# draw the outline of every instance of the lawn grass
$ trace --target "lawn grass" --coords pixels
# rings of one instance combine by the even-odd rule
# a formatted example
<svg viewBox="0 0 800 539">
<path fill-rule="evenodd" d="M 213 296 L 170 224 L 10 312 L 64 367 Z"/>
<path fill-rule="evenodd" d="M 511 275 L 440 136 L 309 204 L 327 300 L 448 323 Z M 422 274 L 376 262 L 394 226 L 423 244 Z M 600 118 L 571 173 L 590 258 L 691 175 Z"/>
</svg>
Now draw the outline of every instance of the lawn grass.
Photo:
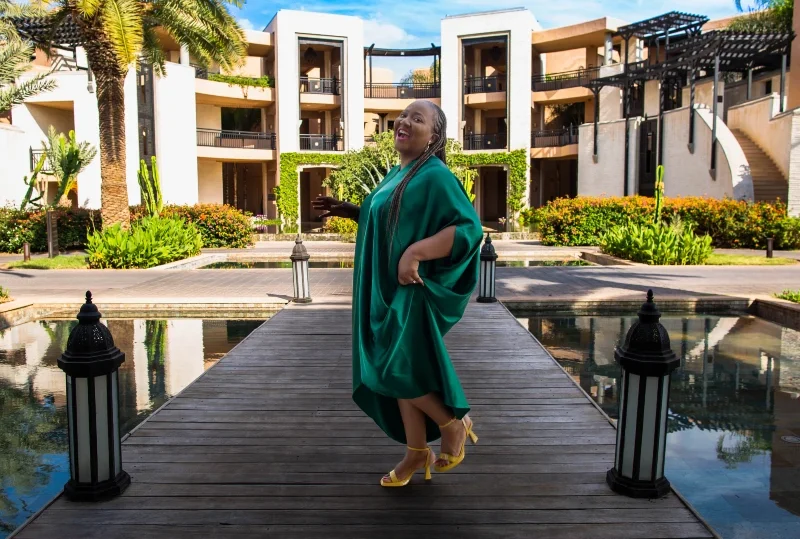
<svg viewBox="0 0 800 539">
<path fill-rule="evenodd" d="M 800 303 L 800 290 L 784 290 L 784 291 L 775 295 L 776 298 L 787 300 L 796 303 Z"/>
<path fill-rule="evenodd" d="M 27 262 L 19 261 L 8 264 L 8 267 L 12 269 L 28 269 L 47 270 L 70 269 L 85 269 L 88 267 L 86 255 L 63 255 L 52 258 L 34 258 Z"/>
<path fill-rule="evenodd" d="M 722 254 L 712 253 L 705 263 L 707 265 L 792 265 L 798 262 L 788 258 L 766 258 L 765 256 L 743 255 Z"/>
<path fill-rule="evenodd" d="M 9 291 L 1 286 L 0 287 L 0 304 L 10 301 L 12 299 L 9 294 Z"/>
</svg>

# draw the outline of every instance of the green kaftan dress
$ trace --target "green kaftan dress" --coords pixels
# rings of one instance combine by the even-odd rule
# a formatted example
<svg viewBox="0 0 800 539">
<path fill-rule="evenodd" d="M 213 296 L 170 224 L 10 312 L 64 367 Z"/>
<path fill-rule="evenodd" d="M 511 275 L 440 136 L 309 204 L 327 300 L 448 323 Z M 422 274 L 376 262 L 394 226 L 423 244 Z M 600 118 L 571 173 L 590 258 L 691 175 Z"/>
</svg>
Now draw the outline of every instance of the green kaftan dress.
<svg viewBox="0 0 800 539">
<path fill-rule="evenodd" d="M 388 245 L 388 212 L 392 193 L 410 167 L 394 167 L 361 205 L 355 256 L 353 290 L 353 400 L 389 436 L 400 443 L 407 443 L 397 400 L 416 398 L 432 392 L 438 393 L 459 419 L 468 413 L 469 406 L 445 346 L 443 337 L 461 318 L 478 280 L 479 254 L 482 232 L 480 221 L 461 184 L 439 158 L 431 157 L 419 170 L 406 187 L 391 251 Z M 457 227 L 450 257 L 420 263 L 419 273 L 425 284 L 402 286 L 398 283 L 398 263 L 407 247 L 452 225 Z M 428 418 L 427 429 L 428 442 L 440 437 L 438 426 Z"/>
</svg>

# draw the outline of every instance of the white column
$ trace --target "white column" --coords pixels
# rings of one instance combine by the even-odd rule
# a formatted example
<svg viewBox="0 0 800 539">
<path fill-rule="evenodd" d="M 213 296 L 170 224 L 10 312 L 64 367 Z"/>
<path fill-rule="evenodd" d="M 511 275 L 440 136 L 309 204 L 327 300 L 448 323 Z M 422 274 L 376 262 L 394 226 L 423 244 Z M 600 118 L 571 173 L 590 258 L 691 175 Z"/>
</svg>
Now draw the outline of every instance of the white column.
<svg viewBox="0 0 800 539">
<path fill-rule="evenodd" d="M 204 372 L 204 358 L 202 320 L 175 319 L 168 321 L 167 329 L 167 356 L 165 360 L 166 390 L 170 395 L 174 395 L 192 382 Z"/>
<path fill-rule="evenodd" d="M 141 195 L 137 177 L 140 159 L 139 148 L 139 139 L 140 135 L 138 121 L 138 109 L 136 69 L 133 65 L 129 70 L 124 82 L 125 125 L 126 147 L 126 179 L 129 205 L 137 205 L 141 203 Z"/>
<path fill-rule="evenodd" d="M 613 46 L 612 35 L 610 32 L 606 32 L 604 38 L 604 65 L 611 65 L 613 56 Z"/>
<path fill-rule="evenodd" d="M 183 65 L 189 66 L 190 64 L 190 56 L 188 48 L 184 45 L 181 45 L 180 50 L 180 64 Z"/>
</svg>

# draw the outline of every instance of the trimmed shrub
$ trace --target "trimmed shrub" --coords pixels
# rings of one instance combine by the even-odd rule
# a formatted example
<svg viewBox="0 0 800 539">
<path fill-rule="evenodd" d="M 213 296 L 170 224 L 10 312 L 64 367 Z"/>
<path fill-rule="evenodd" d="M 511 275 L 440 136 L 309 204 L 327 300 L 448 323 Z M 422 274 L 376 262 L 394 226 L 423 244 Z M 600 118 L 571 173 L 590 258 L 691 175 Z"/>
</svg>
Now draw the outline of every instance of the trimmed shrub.
<svg viewBox="0 0 800 539">
<path fill-rule="evenodd" d="M 244 248 L 253 244 L 252 235 L 253 231 L 249 213 L 242 212 L 228 205 L 212 204 L 198 204 L 193 206 L 186 206 L 168 205 L 163 207 L 160 216 L 166 218 L 179 218 L 196 226 L 202 238 L 202 245 L 206 248 Z M 145 212 L 142 206 L 131 207 L 132 221 L 138 220 L 144 217 Z"/>
<path fill-rule="evenodd" d="M 691 226 L 698 235 L 711 235 L 714 247 L 765 249 L 767 237 L 773 237 L 777 247 L 784 249 L 797 248 L 800 244 L 800 220 L 788 217 L 785 204 L 751 203 L 727 199 L 721 200 L 697 197 L 665 198 L 662 213 L 662 222 L 669 224 L 677 217 L 685 224 Z M 537 212 L 541 242 L 546 245 L 574 246 L 599 245 L 603 234 L 615 226 L 631 224 L 643 225 L 652 221 L 655 211 L 655 199 L 646 197 L 634 196 L 630 197 L 581 197 L 551 201 Z"/>
<path fill-rule="evenodd" d="M 25 242 L 29 242 L 33 252 L 43 252 L 47 250 L 46 214 L 44 210 L 39 210 L 30 212 L 7 208 L 0 208 L 0 252 L 21 253 Z M 87 243 L 87 233 L 93 229 L 100 227 L 100 213 L 81 209 L 75 210 L 59 208 L 54 210 L 57 219 L 58 233 L 58 241 L 60 249 L 84 249 Z"/>
<path fill-rule="evenodd" d="M 635 223 L 611 228 L 601 239 L 601 249 L 604 253 L 629 260 L 654 265 L 695 265 L 704 264 L 712 252 L 712 239 L 709 235 L 697 236 L 690 227 L 677 222 L 670 225 L 649 223 L 642 225 Z"/>
<path fill-rule="evenodd" d="M 350 219 L 341 217 L 331 217 L 326 219 L 324 227 L 325 232 L 333 234 L 337 234 L 347 236 L 351 235 L 356 236 L 358 229 L 358 223 Z"/>
<path fill-rule="evenodd" d="M 134 222 L 129 231 L 123 230 L 118 223 L 106 229 L 89 234 L 87 249 L 89 256 L 89 267 L 94 268 L 128 269 L 152 267 L 197 255 L 200 251 L 202 244 L 200 233 L 195 225 L 178 218 L 152 218 L 146 217 Z"/>
</svg>

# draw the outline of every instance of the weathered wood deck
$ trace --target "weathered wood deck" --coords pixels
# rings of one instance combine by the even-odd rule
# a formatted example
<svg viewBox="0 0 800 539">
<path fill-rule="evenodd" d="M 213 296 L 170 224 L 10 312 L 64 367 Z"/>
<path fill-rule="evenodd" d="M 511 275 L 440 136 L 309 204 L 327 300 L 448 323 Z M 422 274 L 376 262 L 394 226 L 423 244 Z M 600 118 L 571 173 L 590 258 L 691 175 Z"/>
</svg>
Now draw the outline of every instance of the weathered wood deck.
<svg viewBox="0 0 800 539">
<path fill-rule="evenodd" d="M 351 402 L 350 315 L 349 305 L 319 304 L 289 307 L 266 323 L 129 437 L 124 444 L 123 463 L 134 482 L 119 499 L 100 504 L 78 504 L 59 499 L 17 535 L 21 538 L 193 538 L 205 537 L 356 538 L 466 537 L 507 538 L 680 538 L 713 536 L 674 495 L 655 501 L 629 499 L 612 493 L 605 484 L 605 472 L 612 466 L 615 431 L 533 338 L 501 305 L 471 304 L 464 319 L 448 336 L 449 347 L 471 403 L 480 445 L 468 447 L 467 460 L 452 473 L 436 474 L 429 485 L 418 472 L 409 488 L 382 489 L 377 482 L 400 458 L 404 448 L 386 438 Z"/>
</svg>

